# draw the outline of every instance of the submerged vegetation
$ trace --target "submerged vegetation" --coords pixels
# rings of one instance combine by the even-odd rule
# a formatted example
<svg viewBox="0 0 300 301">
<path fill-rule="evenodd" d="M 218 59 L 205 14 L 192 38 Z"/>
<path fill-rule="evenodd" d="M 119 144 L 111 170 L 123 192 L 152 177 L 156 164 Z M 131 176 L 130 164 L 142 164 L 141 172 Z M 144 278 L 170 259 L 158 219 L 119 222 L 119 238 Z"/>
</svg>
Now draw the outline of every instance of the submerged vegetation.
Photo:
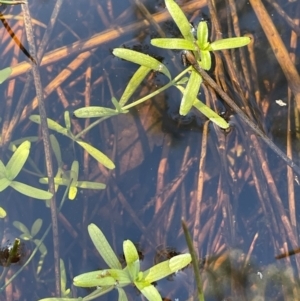
<svg viewBox="0 0 300 301">
<path fill-rule="evenodd" d="M 55 61 L 65 56 L 78 55 L 69 65 L 49 68 L 42 78 L 50 81 L 46 87 L 42 87 L 38 67 L 52 62 L 43 59 L 44 45 L 48 44 L 62 2 L 58 0 L 51 21 L 42 38 L 40 22 L 30 18 L 27 1 L 0 1 L 0 4 L 21 4 L 30 52 L 17 45 L 30 59 L 30 65 L 23 63 L 0 70 L 0 87 L 7 87 L 7 99 L 14 99 L 12 91 L 17 79 L 11 79 L 32 67 L 36 98 L 28 106 L 23 101 L 29 95 L 32 78 L 28 75 L 18 103 L 13 105 L 7 100 L 7 107 L 1 116 L 0 194 L 2 198 L 0 213 L 4 225 L 17 228 L 21 235 L 8 240 L 3 234 L 0 261 L 4 258 L 0 289 L 5 299 L 12 299 L 11 285 L 17 288 L 28 281 L 23 273 L 33 273 L 36 287 L 34 297 L 16 297 L 21 300 L 91 300 L 99 297 L 111 300 L 110 290 L 117 289 L 120 300 L 133 299 L 130 287 L 134 287 L 149 301 L 170 299 L 219 300 L 234 298 L 252 300 L 269 294 L 268 285 L 274 284 L 270 299 L 283 295 L 287 301 L 299 297 L 298 280 L 299 270 L 288 261 L 286 266 L 278 266 L 272 259 L 288 256 L 288 248 L 297 250 L 298 243 L 293 171 L 300 176 L 300 169 L 291 156 L 291 150 L 286 154 L 270 139 L 265 130 L 264 119 L 267 113 L 262 94 L 270 91 L 274 84 L 273 79 L 263 74 L 262 84 L 258 83 L 259 68 L 255 68 L 255 38 L 249 34 L 242 36 L 239 26 L 237 12 L 244 14 L 244 7 L 230 0 L 227 9 L 232 15 L 221 14 L 222 3 L 207 2 L 211 20 L 203 20 L 204 13 L 198 13 L 204 4 L 198 1 L 185 4 L 182 8 L 173 0 L 165 0 L 166 9 L 160 12 L 166 21 L 170 13 L 173 20 L 171 34 L 166 27 L 162 30 L 141 2 L 135 1 L 136 7 L 161 36 L 151 34 L 150 41 L 144 40 L 144 50 L 121 41 L 110 45 L 114 56 L 104 61 L 94 48 L 102 43 L 102 34 L 77 41 L 69 47 L 45 54 Z M 144 260 L 149 260 L 149 249 L 154 250 L 160 245 L 166 248 L 170 239 L 186 250 L 186 239 L 190 253 L 171 251 L 162 262 L 147 263 L 145 270 L 140 253 L 132 239 L 123 241 L 124 265 L 115 252 L 122 238 L 137 235 L 146 251 Z M 167 108 L 164 99 L 178 103 L 175 114 L 178 118 L 166 126 L 162 120 Z M 112 26 L 108 31 L 108 41 L 117 33 L 132 32 L 125 21 L 121 30 Z M 21 260 L 21 243 L 28 240 L 32 247 L 26 261 Z M 271 252 L 263 267 L 254 261 L 261 249 Z M 267 155 L 259 139 L 263 141 L 283 160 L 279 162 L 271 155 Z M 103 24 L 108 24 L 101 3 L 94 4 Z M 286 168 L 283 161 L 292 168 L 287 171 L 289 190 L 281 187 Z M 84 73 L 73 79 L 73 71 L 87 61 Z M 75 92 L 74 85 L 79 87 L 83 80 L 85 85 L 85 102 L 81 101 L 82 89 Z M 95 247 L 109 268 L 104 269 L 94 254 Z M 176 280 L 170 286 L 155 282 L 164 278 Z M 62 104 L 55 97 L 48 104 L 43 100 L 56 92 Z M 196 118 L 196 124 L 182 125 L 189 116 Z M 293 113 L 297 125 L 299 112 L 289 111 L 289 128 Z M 36 125 L 41 129 L 44 150 L 42 152 Z M 276 160 L 276 172 L 272 173 L 268 163 Z M 253 9 L 263 4 L 257 0 L 250 0 Z M 94 246 L 90 248 L 86 234 L 86 226 Z M 193 14 L 195 29 L 187 17 L 188 12 Z M 47 236 L 52 228 L 53 251 Z M 107 6 L 108 15 L 114 23 L 113 10 Z M 36 199 L 26 205 L 21 196 Z M 289 83 L 296 100 L 299 96 L 294 86 Z M 83 36 L 75 32 L 79 23 L 74 25 L 73 37 Z M 24 124 L 23 128 L 13 134 L 17 124 Z M 187 142 L 183 151 L 178 150 L 182 141 Z M 41 49 L 35 50 L 35 41 L 40 41 Z M 159 162 L 152 157 L 156 152 L 161 156 Z M 192 261 L 194 272 L 189 268 L 182 270 Z M 64 39 L 64 31 L 58 34 L 60 41 Z M 94 88 L 97 92 L 96 102 L 92 96 Z M 40 28 L 33 31 L 32 21 Z M 66 199 L 83 201 L 65 203 Z M 135 27 L 145 26 L 144 20 Z M 289 98 L 289 110 L 294 106 Z M 59 239 L 63 232 L 67 239 Z M 283 202 L 287 193 L 289 202 Z M 179 224 L 183 219 L 183 232 Z M 35 132 L 33 137 L 30 133 L 29 128 Z M 129 226 L 132 232 L 125 234 Z M 113 239 L 107 239 L 111 231 Z M 157 181 L 153 180 L 156 169 Z M 38 106 L 39 114 L 33 112 Z M 135 170 L 140 165 L 142 172 Z M 19 216 L 14 210 L 23 212 Z M 47 219 L 51 211 L 51 222 Z M 70 277 L 74 283 L 70 288 Z M 191 237 L 187 229 L 192 229 Z M 95 224 L 99 225 L 105 234 Z"/>
</svg>

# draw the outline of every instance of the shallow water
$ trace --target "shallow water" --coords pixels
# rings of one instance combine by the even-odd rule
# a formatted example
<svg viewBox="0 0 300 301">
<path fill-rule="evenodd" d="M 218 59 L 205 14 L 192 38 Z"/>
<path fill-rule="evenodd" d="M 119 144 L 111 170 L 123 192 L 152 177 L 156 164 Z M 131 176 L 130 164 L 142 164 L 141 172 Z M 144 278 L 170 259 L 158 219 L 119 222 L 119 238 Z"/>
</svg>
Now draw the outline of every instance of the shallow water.
<svg viewBox="0 0 300 301">
<path fill-rule="evenodd" d="M 72 288 L 72 277 L 85 272 L 107 267 L 93 246 L 87 232 L 87 224 L 94 223 L 100 227 L 117 254 L 121 256 L 123 240 L 128 239 L 139 245 L 144 255 L 142 270 L 154 264 L 155 255 L 171 248 L 177 252 L 187 252 L 187 247 L 181 228 L 181 218 L 186 219 L 198 252 L 206 300 L 296 300 L 299 275 L 298 255 L 278 260 L 274 258 L 286 249 L 293 249 L 298 242 L 297 226 L 298 206 L 296 201 L 293 209 L 293 192 L 297 201 L 299 185 L 293 180 L 288 182 L 286 164 L 258 138 L 256 142 L 251 131 L 213 91 L 202 87 L 198 96 L 229 121 L 232 129 L 227 133 L 211 123 L 206 126 L 207 119 L 195 109 L 183 118 L 178 113 L 181 97 L 177 89 L 171 88 L 123 114 L 109 118 L 92 129 L 82 138 L 107 155 L 116 165 L 115 170 L 109 172 L 93 158 L 87 156 L 81 147 L 66 137 L 54 132 L 62 150 L 63 170 L 69 170 L 74 159 L 79 161 L 79 180 L 105 183 L 108 187 L 102 191 L 79 189 L 74 201 L 66 200 L 59 217 L 60 255 L 66 266 L 67 287 L 71 287 L 73 296 L 84 296 L 93 290 Z M 150 46 L 150 39 L 159 36 L 156 27 L 137 23 L 146 18 L 134 1 L 84 1 L 64 2 L 46 50 L 45 59 L 40 68 L 42 85 L 45 89 L 45 101 L 48 117 L 64 126 L 64 111 L 69 110 L 71 115 L 75 109 L 89 105 L 113 108 L 111 97 L 119 99 L 137 66 L 114 57 L 111 53 L 113 48 L 125 46 L 159 58 L 169 69 L 173 77 L 183 70 L 180 51 L 168 51 Z M 281 150 L 286 150 L 287 120 L 292 122 L 291 130 L 294 160 L 298 162 L 298 144 L 294 113 L 289 118 L 288 109 L 294 107 L 293 97 L 290 106 L 280 106 L 274 101 L 280 99 L 287 104 L 287 83 L 250 4 L 245 1 L 236 1 L 241 34 L 252 34 L 254 41 L 253 52 L 248 47 L 243 48 L 249 80 L 242 69 L 242 54 L 236 50 L 229 53 L 229 59 L 237 75 L 237 82 L 230 76 L 229 64 L 224 53 L 218 52 L 214 61 L 214 70 L 210 74 L 225 91 L 243 108 L 248 106 L 251 117 Z M 39 269 L 40 252 L 1 295 L 1 300 L 33 300 L 54 296 L 53 240 L 50 232 L 44 242 L 48 252 Z M 2 137 L 7 134 L 6 126 L 10 123 L 26 80 L 26 57 L 11 39 L 6 30 L 0 28 L 1 69 L 13 65 L 13 78 L 0 86 L 2 101 Z M 31 113 L 30 105 L 35 97 L 34 83 L 31 83 L 20 120 L 15 128 L 9 141 L 31 136 L 39 136 L 38 142 L 32 143 L 30 157 L 35 164 L 26 163 L 17 180 L 42 189 L 47 188 L 37 181 L 45 172 L 44 154 L 39 127 L 28 119 L 30 114 L 38 114 L 37 106 Z M 28 198 L 10 188 L 0 193 L 1 203 L 9 215 L 1 223 L 2 228 L 13 227 L 13 221 L 20 221 L 30 230 L 35 220 L 41 218 L 44 224 L 34 238 L 40 239 L 51 221 L 50 211 L 44 201 Z M 163 297 L 173 300 L 185 300 L 196 295 L 192 268 L 187 268 L 173 277 L 157 282 L 157 288 Z M 39 45 L 53 9 L 53 2 L 41 1 L 30 5 L 32 18 L 37 21 L 34 26 L 36 45 Z M 131 99 L 141 98 L 167 83 L 168 79 L 161 74 L 151 73 Z M 228 3 L 220 0 L 215 7 L 224 38 L 234 34 Z M 186 16 L 196 26 L 202 18 L 208 21 L 212 40 L 217 35 L 207 5 L 187 10 Z M 269 4 L 265 4 L 289 50 L 291 29 Z M 158 24 L 168 37 L 178 37 L 179 32 L 175 24 L 167 18 Z M 10 25 L 27 48 L 23 23 L 8 19 Z M 163 1 L 148 1 L 143 3 L 152 15 L 164 11 Z M 76 134 L 95 120 L 72 118 L 72 131 Z M 282 0 L 281 7 L 293 17 L 300 8 L 297 2 L 287 4 Z M 131 300 L 141 298 L 132 286 L 125 290 Z M 17 6 L 5 9 L 5 14 L 20 15 L 21 8 Z M 2 149 L 2 160 L 6 164 L 12 152 Z M 12 267 L 5 278 L 9 279 L 22 264 Z M 109 300 L 118 296 L 114 291 L 100 298 Z M 57 194 L 57 203 L 61 200 L 65 187 L 60 187 Z M 255 59 L 257 74 L 250 61 L 252 53 Z M 299 47 L 295 45 L 295 54 L 299 57 Z M 299 60 L 294 62 L 299 71 Z M 55 173 L 58 165 L 54 159 Z M 245 104 L 240 92 L 244 92 Z"/>
</svg>

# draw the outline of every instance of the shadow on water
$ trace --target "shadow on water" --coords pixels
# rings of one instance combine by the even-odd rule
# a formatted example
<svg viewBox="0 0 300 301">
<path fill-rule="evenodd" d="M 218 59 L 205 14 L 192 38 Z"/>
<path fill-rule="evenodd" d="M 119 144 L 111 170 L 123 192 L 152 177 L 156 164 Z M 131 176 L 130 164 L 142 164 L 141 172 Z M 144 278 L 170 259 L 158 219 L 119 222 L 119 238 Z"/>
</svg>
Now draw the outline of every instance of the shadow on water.
<svg viewBox="0 0 300 301">
<path fill-rule="evenodd" d="M 199 268 L 202 274 L 205 300 L 299 300 L 300 255 L 276 257 L 300 246 L 298 235 L 299 206 L 297 200 L 300 191 L 299 182 L 281 159 L 276 155 L 247 127 L 209 86 L 203 85 L 198 97 L 229 121 L 231 128 L 227 133 L 211 123 L 197 111 L 193 110 L 185 117 L 178 114 L 181 97 L 177 89 L 172 88 L 123 114 L 108 119 L 96 126 L 82 138 L 112 159 L 117 167 L 110 172 L 67 137 L 54 133 L 62 150 L 63 170 L 70 170 L 73 160 L 79 160 L 79 180 L 106 183 L 105 190 L 79 189 L 74 201 L 66 201 L 59 215 L 60 256 L 65 262 L 67 287 L 71 287 L 73 296 L 84 296 L 93 290 L 72 287 L 72 278 L 82 273 L 107 267 L 89 239 L 87 225 L 93 223 L 100 227 L 115 251 L 121 258 L 123 240 L 129 239 L 138 244 L 143 253 L 142 270 L 173 254 L 188 252 L 181 225 L 182 218 L 186 221 L 199 257 Z M 40 69 L 48 117 L 63 125 L 65 110 L 73 111 L 86 105 L 112 107 L 111 97 L 120 98 L 129 80 L 137 68 L 134 64 L 115 58 L 111 53 L 113 48 L 123 46 L 143 52 L 162 60 L 174 76 L 183 70 L 180 52 L 163 50 L 150 45 L 150 38 L 159 37 L 157 24 L 168 37 L 178 37 L 180 33 L 167 14 L 155 25 L 142 21 L 148 18 L 139 1 L 78 0 L 64 2 L 46 50 Z M 213 58 L 214 70 L 210 73 L 219 85 L 275 143 L 299 164 L 299 114 L 294 97 L 288 90 L 288 84 L 250 3 L 246 1 L 220 1 L 206 1 L 215 4 L 214 16 L 205 1 L 177 1 L 184 5 L 187 18 L 196 26 L 201 19 L 207 20 L 211 33 L 211 39 L 247 34 L 252 36 L 252 43 L 243 49 L 215 53 Z M 0 114 L 1 120 L 1 160 L 6 164 L 12 153 L 7 147 L 10 141 L 31 136 L 40 137 L 31 145 L 30 156 L 31 162 L 26 163 L 17 180 L 41 189 L 47 188 L 37 180 L 46 175 L 44 152 L 39 127 L 28 119 L 31 114 L 38 114 L 33 81 L 30 86 L 18 123 L 11 129 L 12 119 L 25 85 L 28 60 L 4 27 L 0 29 L 0 69 L 13 66 L 12 78 L 0 85 L 2 98 Z M 26 197 L 10 187 L 0 193 L 1 206 L 7 211 L 7 217 L 0 221 L 3 236 L 0 253 L 10 247 L 6 244 L 22 234 L 12 223 L 18 221 L 26 226 L 32 237 L 24 242 L 26 228 L 21 238 L 26 245 L 26 259 L 51 222 L 50 210 L 44 201 Z M 35 300 L 54 296 L 53 240 L 50 232 L 43 242 L 48 254 L 39 250 L 22 272 L 0 293 L 0 300 Z M 189 267 L 168 278 L 160 281 L 155 286 L 166 300 L 197 300 L 193 272 Z M 295 33 L 269 1 L 263 1 L 298 69 L 300 52 Z M 54 6 L 50 0 L 30 3 L 36 46 L 41 42 Z M 28 50 L 20 6 L 6 7 L 4 16 L 14 32 Z M 162 74 L 150 73 L 132 98 L 141 98 L 168 82 Z M 296 1 L 277 1 L 279 7 L 299 26 L 300 3 Z M 164 1 L 144 1 L 149 16 L 164 12 Z M 21 260 L 8 267 L 3 267 L 4 275 L 0 287 L 25 263 Z M 73 132 L 78 133 L 95 120 L 71 118 Z M 131 301 L 142 299 L 133 286 L 125 289 Z M 36 234 L 32 224 L 38 219 L 44 221 Z M 100 298 L 109 300 L 118 296 L 114 291 Z M 63 196 L 64 190 L 61 186 L 57 193 L 58 203 Z M 222 32 L 215 28 L 218 21 Z M 54 159 L 55 172 L 58 167 Z"/>
</svg>

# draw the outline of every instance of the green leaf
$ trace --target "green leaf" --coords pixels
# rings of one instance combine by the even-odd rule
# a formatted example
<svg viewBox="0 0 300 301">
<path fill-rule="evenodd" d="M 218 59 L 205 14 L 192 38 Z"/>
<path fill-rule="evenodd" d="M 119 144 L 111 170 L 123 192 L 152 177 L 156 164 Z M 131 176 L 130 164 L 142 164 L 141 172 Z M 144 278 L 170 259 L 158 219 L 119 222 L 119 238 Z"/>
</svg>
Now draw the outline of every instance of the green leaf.
<svg viewBox="0 0 300 301">
<path fill-rule="evenodd" d="M 128 301 L 127 295 L 126 294 L 123 288 L 121 288 L 117 287 L 118 292 L 119 296 L 118 297 L 118 301 Z"/>
<path fill-rule="evenodd" d="M 29 141 L 26 141 L 21 144 L 13 154 L 6 166 L 7 175 L 9 179 L 9 180 L 13 180 L 19 173 L 23 167 L 29 155 L 30 147 L 31 145 Z"/>
<path fill-rule="evenodd" d="M 185 39 L 192 42 L 194 41 L 194 37 L 192 33 L 191 26 L 191 25 L 187 19 L 181 8 L 176 4 L 174 0 L 165 0 L 165 3 L 168 10 L 174 21 Z"/>
<path fill-rule="evenodd" d="M 70 186 L 68 194 L 68 197 L 70 200 L 74 200 L 77 194 L 77 192 L 78 190 L 76 186 Z"/>
<path fill-rule="evenodd" d="M 13 224 L 15 228 L 16 228 L 23 233 L 29 237 L 31 238 L 27 239 L 25 240 L 30 240 L 28 239 L 32 238 L 31 233 L 30 233 L 28 228 L 22 223 L 18 221 L 14 221 Z"/>
<path fill-rule="evenodd" d="M 114 106 L 118 113 L 123 113 L 122 108 L 119 103 L 118 100 L 114 97 L 112 97 L 112 102 Z"/>
<path fill-rule="evenodd" d="M 115 167 L 114 163 L 104 154 L 89 144 L 85 142 L 81 141 L 75 140 L 78 144 L 82 146 L 88 153 L 100 163 L 109 169 L 114 169 Z"/>
<path fill-rule="evenodd" d="M 53 120 L 48 118 L 47 119 L 47 124 L 49 128 L 59 133 L 64 135 L 69 136 L 68 134 L 68 130 Z M 31 115 L 29 118 L 31 121 L 36 123 L 41 124 L 41 120 L 39 115 Z"/>
<path fill-rule="evenodd" d="M 118 115 L 118 113 L 116 110 L 104 107 L 92 106 L 88 106 L 90 107 L 86 107 L 80 108 L 74 111 L 74 115 L 78 118 L 91 118 L 102 117 Z"/>
<path fill-rule="evenodd" d="M 108 269 L 106 270 L 100 270 L 81 274 L 77 276 L 73 279 L 73 283 L 75 286 L 84 287 L 106 286 L 117 285 L 121 285 L 123 286 L 128 284 L 131 283 L 130 279 L 126 271 L 119 269 Z"/>
<path fill-rule="evenodd" d="M 4 218 L 8 215 L 7 214 L 4 208 L 2 207 L 0 207 L 0 218 Z"/>
<path fill-rule="evenodd" d="M 138 69 L 131 78 L 125 89 L 125 90 L 122 95 L 119 102 L 120 106 L 122 107 L 127 103 L 129 99 L 140 85 L 141 83 L 151 70 L 152 69 L 144 66 L 140 66 Z"/>
<path fill-rule="evenodd" d="M 61 295 L 65 297 L 68 297 L 69 290 L 66 290 L 67 280 L 66 276 L 66 272 L 64 262 L 61 258 L 60 261 L 60 270 L 61 286 Z"/>
<path fill-rule="evenodd" d="M 130 274 L 131 280 L 133 282 L 135 281 L 137 277 L 140 270 L 140 265 L 139 256 L 136 248 L 133 243 L 129 240 L 125 240 L 123 243 L 123 250 L 129 274 Z"/>
<path fill-rule="evenodd" d="M 65 111 L 64 114 L 64 118 L 66 129 L 69 131 L 71 131 L 71 123 L 70 118 L 69 111 Z"/>
<path fill-rule="evenodd" d="M 210 120 L 217 125 L 222 128 L 225 129 L 229 128 L 229 125 L 226 120 L 213 111 L 213 110 L 199 100 L 197 98 L 192 105 L 197 109 Z"/>
<path fill-rule="evenodd" d="M 92 241 L 96 248 L 99 253 L 108 266 L 115 269 L 122 269 L 122 267 L 117 257 L 109 244 L 101 230 L 94 224 L 90 224 L 88 227 L 88 231 Z"/>
<path fill-rule="evenodd" d="M 188 265 L 191 261 L 191 255 L 188 253 L 184 254 L 182 254 L 172 257 L 169 261 L 169 265 L 170 269 L 174 272 L 176 272 L 182 269 Z"/>
<path fill-rule="evenodd" d="M 6 67 L 8 68 L 5 68 L 1 70 L 0 71 L 0 84 L 1 84 L 9 77 L 12 72 L 12 68 L 10 67 Z"/>
<path fill-rule="evenodd" d="M 52 133 L 50 136 L 50 140 L 51 146 L 53 150 L 55 157 L 57 161 L 57 163 L 59 167 L 62 166 L 62 160 L 61 151 L 58 141 L 54 135 Z"/>
<path fill-rule="evenodd" d="M 192 71 L 187 85 L 184 91 L 183 96 L 181 102 L 179 114 L 184 116 L 188 114 L 193 104 L 196 97 L 199 92 L 200 85 L 202 81 L 202 79 L 200 75 L 196 71 Z"/>
<path fill-rule="evenodd" d="M 74 298 L 66 298 L 54 297 L 52 298 L 47 298 L 39 299 L 39 301 L 82 301 L 83 299 L 82 297 Z"/>
<path fill-rule="evenodd" d="M 31 228 L 31 232 L 30 232 L 32 237 L 33 237 L 39 232 L 41 228 L 43 223 L 42 219 L 38 218 L 33 224 Z"/>
<path fill-rule="evenodd" d="M 143 272 L 144 278 L 143 276 L 143 280 L 149 283 L 151 283 L 159 280 L 168 276 L 173 273 L 175 272 L 171 270 L 169 264 L 169 259 L 158 264 Z"/>
<path fill-rule="evenodd" d="M 12 181 L 10 184 L 11 187 L 22 194 L 36 199 L 45 200 L 51 199 L 52 195 L 50 192 L 39 189 L 33 187 L 20 182 Z"/>
<path fill-rule="evenodd" d="M 98 190 L 105 189 L 106 187 L 106 185 L 102 183 L 95 182 L 83 181 L 79 181 L 77 182 L 77 186 L 78 188 L 89 189 L 93 189 Z"/>
<path fill-rule="evenodd" d="M 227 49 L 231 49 L 235 48 L 242 47 L 250 43 L 251 39 L 248 37 L 236 37 L 232 38 L 228 38 L 219 40 L 212 42 L 209 46 L 209 51 L 213 51 Z"/>
<path fill-rule="evenodd" d="M 198 26 L 197 31 L 197 37 L 199 48 L 202 50 L 206 50 L 209 44 L 208 41 L 208 29 L 207 22 L 203 21 L 201 21 Z"/>
<path fill-rule="evenodd" d="M 2 178 L 1 180 L 0 178 L 0 192 L 4 190 L 10 185 L 11 181 L 6 178 Z"/>
<path fill-rule="evenodd" d="M 195 44 L 191 41 L 185 39 L 169 38 L 157 38 L 151 40 L 151 44 L 154 46 L 166 49 L 178 49 L 193 50 L 193 51 L 197 50 L 197 48 Z"/>
<path fill-rule="evenodd" d="M 153 70 L 158 71 L 162 73 L 168 77 L 171 80 L 171 76 L 169 71 L 166 66 L 154 58 L 150 56 L 133 50 L 122 48 L 116 48 L 113 50 L 113 54 L 118 57 L 125 60 L 135 63 L 139 65 L 144 66 Z"/>
<path fill-rule="evenodd" d="M 204 70 L 210 70 L 211 66 L 211 55 L 209 51 L 207 50 L 202 50 L 204 51 L 200 51 L 201 56 L 201 60 L 200 65 Z"/>
<path fill-rule="evenodd" d="M 145 287 L 141 290 L 141 292 L 149 301 L 161 301 L 162 299 L 162 298 L 158 291 L 153 285 L 150 285 Z"/>
</svg>

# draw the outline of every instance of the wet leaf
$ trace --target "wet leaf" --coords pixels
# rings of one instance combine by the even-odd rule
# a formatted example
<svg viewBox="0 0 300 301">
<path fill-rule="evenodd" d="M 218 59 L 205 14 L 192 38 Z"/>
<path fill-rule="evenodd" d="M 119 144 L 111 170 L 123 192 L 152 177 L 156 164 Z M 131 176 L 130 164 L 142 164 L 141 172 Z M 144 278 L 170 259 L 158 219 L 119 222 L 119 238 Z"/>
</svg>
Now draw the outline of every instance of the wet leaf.
<svg viewBox="0 0 300 301">
<path fill-rule="evenodd" d="M 39 189 L 33 187 L 20 182 L 12 181 L 10 184 L 11 187 L 22 194 L 36 199 L 45 200 L 51 199 L 52 195 L 50 192 Z"/>
<path fill-rule="evenodd" d="M 113 250 L 100 229 L 94 224 L 90 224 L 88 227 L 88 231 L 92 241 L 96 248 L 99 253 L 108 266 L 115 269 L 121 269 L 122 267 L 118 259 Z"/>
<path fill-rule="evenodd" d="M 0 192 L 4 190 L 10 185 L 11 181 L 6 178 L 2 178 L 1 180 L 0 178 Z"/>
<path fill-rule="evenodd" d="M 140 85 L 141 83 L 151 70 L 152 69 L 144 66 L 140 66 L 138 69 L 131 78 L 125 89 L 125 90 L 122 95 L 119 103 L 122 108 L 128 101 L 133 94 Z"/>
<path fill-rule="evenodd" d="M 205 50 L 200 52 L 201 56 L 201 60 L 200 65 L 204 70 L 210 70 L 211 68 L 211 55 L 209 51 L 207 50 Z"/>
<path fill-rule="evenodd" d="M 143 272 L 144 276 L 143 280 L 149 282 L 147 283 L 151 283 L 157 281 L 174 273 L 175 272 L 171 270 L 169 266 L 169 259 L 158 264 Z"/>
<path fill-rule="evenodd" d="M 0 178 L 3 177 L 5 177 L 6 173 L 6 168 L 2 161 L 0 159 Z"/>
<path fill-rule="evenodd" d="M 106 187 L 106 185 L 102 183 L 95 182 L 83 181 L 79 181 L 77 182 L 77 186 L 78 188 L 89 189 L 93 189 L 98 190 L 107 188 Z"/>
<path fill-rule="evenodd" d="M 17 149 L 13 154 L 6 166 L 7 175 L 9 179 L 9 180 L 13 180 L 19 173 L 23 167 L 25 163 L 28 158 L 31 145 L 29 141 L 24 141 Z"/>
<path fill-rule="evenodd" d="M 198 72 L 194 71 L 192 71 L 188 83 L 183 93 L 183 95 L 180 106 L 180 110 L 179 113 L 184 116 L 188 114 L 191 109 L 193 105 L 194 100 L 196 99 L 197 95 L 199 92 L 200 85 L 202 81 L 202 79 Z"/>
<path fill-rule="evenodd" d="M 188 254 L 182 254 L 172 257 L 169 261 L 169 265 L 171 271 L 176 272 L 182 269 L 188 265 L 191 261 L 191 255 L 187 253 Z"/>
<path fill-rule="evenodd" d="M 74 115 L 78 118 L 94 118 L 118 115 L 118 113 L 116 110 L 104 107 L 92 106 L 88 106 L 90 107 L 85 107 L 78 109 L 74 111 Z"/>
<path fill-rule="evenodd" d="M 51 146 L 53 150 L 54 154 L 58 164 L 58 166 L 62 166 L 62 161 L 61 150 L 58 142 L 55 136 L 51 134 L 50 136 L 50 140 Z"/>
<path fill-rule="evenodd" d="M 131 282 L 129 278 L 127 273 L 123 270 L 119 269 L 109 269 L 107 270 L 100 270 L 81 274 L 73 279 L 73 284 L 76 286 L 82 287 L 109 286 L 118 284 L 119 285 L 125 285 L 130 283 Z"/>
<path fill-rule="evenodd" d="M 32 237 L 33 237 L 39 232 L 41 228 L 43 223 L 42 218 L 41 220 L 40 218 L 36 220 L 33 224 L 31 228 L 31 232 L 30 232 Z"/>
<path fill-rule="evenodd" d="M 64 114 L 64 119 L 65 125 L 68 131 L 71 131 L 71 123 L 70 118 L 69 111 L 65 111 Z"/>
<path fill-rule="evenodd" d="M 158 301 L 162 300 L 162 298 L 158 291 L 153 285 L 148 285 L 150 286 L 145 286 L 141 291 L 142 294 L 150 301 Z"/>
<path fill-rule="evenodd" d="M 28 228 L 22 223 L 18 221 L 14 221 L 13 224 L 15 228 L 16 228 L 23 233 L 29 237 L 32 238 L 31 233 L 30 233 Z"/>
<path fill-rule="evenodd" d="M 197 109 L 210 120 L 217 125 L 222 128 L 225 129 L 229 128 L 229 125 L 224 118 L 223 118 L 216 113 L 210 108 L 199 100 L 197 98 L 192 105 Z"/>
<path fill-rule="evenodd" d="M 129 274 L 130 274 L 131 280 L 131 281 L 135 281 L 140 270 L 140 266 L 139 257 L 137 250 L 133 243 L 129 240 L 125 240 L 123 243 L 123 250 Z"/>
<path fill-rule="evenodd" d="M 245 46 L 250 43 L 251 39 L 248 37 L 237 37 L 233 38 L 228 38 L 215 41 L 211 43 L 210 44 L 208 49 L 209 51 L 213 51 L 227 49 L 231 49 Z"/>
<path fill-rule="evenodd" d="M 152 45 L 158 47 L 166 49 L 173 49 L 192 50 L 194 51 L 198 49 L 197 48 L 195 44 L 191 41 L 185 39 L 167 38 L 159 38 L 155 39 L 152 39 L 151 42 Z"/>
<path fill-rule="evenodd" d="M 122 59 L 126 60 L 151 69 L 162 73 L 168 77 L 171 80 L 171 76 L 169 71 L 166 66 L 154 58 L 149 55 L 144 54 L 133 50 L 122 48 L 116 48 L 113 50 L 113 54 L 118 57 Z"/>
<path fill-rule="evenodd" d="M 118 297 L 118 301 L 128 301 L 127 295 L 126 294 L 124 290 L 124 289 L 117 287 L 118 292 L 119 296 Z"/>
<path fill-rule="evenodd" d="M 4 218 L 8 215 L 7 214 L 4 208 L 2 207 L 0 207 L 0 218 Z"/>
<path fill-rule="evenodd" d="M 114 169 L 115 167 L 114 163 L 104 154 L 100 151 L 89 144 L 85 142 L 76 140 L 76 142 L 80 145 L 94 158 L 100 163 L 109 169 Z"/>
<path fill-rule="evenodd" d="M 47 124 L 49 128 L 50 129 L 55 131 L 59 133 L 64 135 L 69 136 L 68 134 L 68 130 L 53 120 L 48 118 L 47 119 Z M 31 115 L 29 118 L 31 121 L 36 123 L 41 124 L 41 120 L 39 115 Z"/>
<path fill-rule="evenodd" d="M 12 68 L 10 67 L 6 67 L 8 68 L 5 68 L 1 70 L 0 71 L 0 84 L 1 84 L 9 77 L 12 72 Z"/>
<path fill-rule="evenodd" d="M 174 21 L 185 39 L 192 42 L 194 41 L 194 37 L 192 33 L 192 29 L 191 25 L 188 21 L 183 11 L 182 10 L 174 0 L 165 0 L 165 3 L 168 10 Z"/>
<path fill-rule="evenodd" d="M 206 50 L 209 44 L 208 41 L 208 29 L 207 22 L 203 21 L 200 21 L 197 30 L 197 37 L 199 48 L 202 50 Z"/>
</svg>

